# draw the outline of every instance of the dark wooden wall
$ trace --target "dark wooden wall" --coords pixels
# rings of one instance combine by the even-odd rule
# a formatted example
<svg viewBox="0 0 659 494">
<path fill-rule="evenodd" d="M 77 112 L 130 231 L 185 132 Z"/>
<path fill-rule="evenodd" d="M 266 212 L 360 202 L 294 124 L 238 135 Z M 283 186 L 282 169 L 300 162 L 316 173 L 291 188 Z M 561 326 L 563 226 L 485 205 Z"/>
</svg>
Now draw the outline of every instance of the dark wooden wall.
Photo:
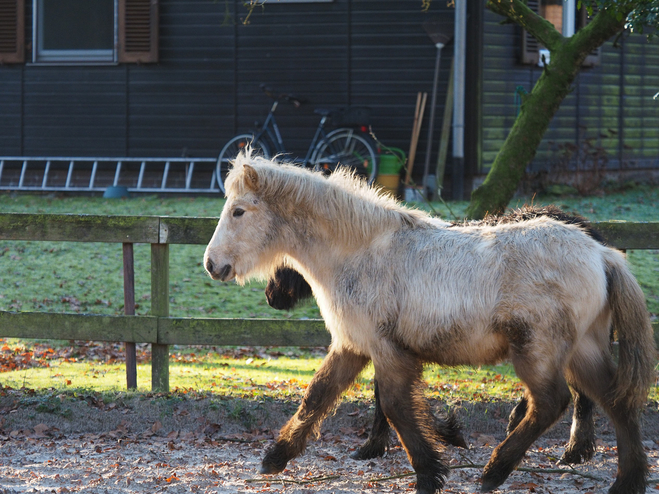
<svg viewBox="0 0 659 494">
<path fill-rule="evenodd" d="M 583 144 L 584 139 L 592 139 L 592 147 L 606 150 L 610 169 L 659 168 L 659 100 L 653 100 L 653 96 L 659 89 L 659 43 L 655 40 L 649 43 L 643 35 L 625 33 L 614 46 L 612 39 L 603 46 L 600 65 L 593 68 L 584 68 L 577 77 L 572 94 L 568 96 L 554 118 L 537 153 L 532 169 L 543 169 L 558 160 L 557 154 L 564 143 Z M 521 43 L 521 31 L 514 25 L 500 23 L 501 17 L 486 10 L 484 17 L 482 118 L 482 151 L 479 167 L 482 174 L 488 170 L 516 117 L 515 92 L 519 85 L 529 92 L 540 76 L 542 68 L 518 63 Z"/>
<path fill-rule="evenodd" d="M 430 12 L 423 12 L 420 0 L 336 0 L 326 3 L 269 3 L 253 12 L 248 24 L 241 23 L 247 12 L 241 0 L 160 0 L 159 63 L 99 66 L 43 65 L 28 64 L 0 66 L 0 155 L 121 156 L 214 156 L 234 133 L 247 130 L 267 113 L 271 101 L 258 89 L 261 81 L 308 98 L 310 104 L 298 109 L 282 105 L 277 115 L 286 141 L 293 152 L 304 152 L 318 120 L 313 113 L 313 106 L 356 104 L 371 106 L 375 133 L 386 144 L 408 150 L 417 91 L 431 91 L 436 49 L 421 25 L 426 19 L 454 15 L 444 2 L 432 2 Z M 435 131 L 438 140 L 452 50 L 452 44 L 443 50 Z M 27 2 L 26 43 L 31 43 L 31 2 Z M 417 163 L 422 163 L 426 130 L 424 126 Z"/>
</svg>

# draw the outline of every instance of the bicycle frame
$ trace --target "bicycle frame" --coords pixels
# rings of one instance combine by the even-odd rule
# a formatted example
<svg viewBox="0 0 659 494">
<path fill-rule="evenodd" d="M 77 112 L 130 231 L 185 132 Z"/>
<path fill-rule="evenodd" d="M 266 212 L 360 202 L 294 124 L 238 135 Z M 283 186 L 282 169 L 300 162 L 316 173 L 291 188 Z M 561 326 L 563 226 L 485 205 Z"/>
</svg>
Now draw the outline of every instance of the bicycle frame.
<svg viewBox="0 0 659 494">
<path fill-rule="evenodd" d="M 283 154 L 287 152 L 284 145 L 283 139 L 274 114 L 278 106 L 279 101 L 274 101 L 272 106 L 260 130 L 254 134 L 254 142 L 257 142 L 266 136 L 270 143 L 274 144 L 276 154 Z M 306 155 L 302 161 L 299 158 L 291 160 L 295 163 L 301 164 L 305 167 L 309 165 L 312 156 L 317 144 L 321 140 L 326 140 L 328 134 L 324 129 L 328 116 L 322 115 L 314 136 L 311 142 Z"/>
</svg>

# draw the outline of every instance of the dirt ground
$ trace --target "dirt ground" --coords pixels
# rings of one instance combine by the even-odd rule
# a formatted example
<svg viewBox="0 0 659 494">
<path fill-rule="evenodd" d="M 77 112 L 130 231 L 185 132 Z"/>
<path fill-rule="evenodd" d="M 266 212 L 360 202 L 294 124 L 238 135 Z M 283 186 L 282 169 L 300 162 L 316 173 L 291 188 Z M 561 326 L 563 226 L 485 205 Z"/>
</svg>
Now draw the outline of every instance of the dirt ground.
<svg viewBox="0 0 659 494">
<path fill-rule="evenodd" d="M 392 447 L 384 458 L 365 461 L 351 460 L 349 454 L 365 440 L 373 413 L 371 404 L 344 403 L 325 421 L 319 438 L 311 441 L 305 454 L 290 462 L 283 475 L 262 476 L 257 473 L 265 448 L 271 443 L 278 429 L 296 408 L 296 403 L 275 401 L 261 402 L 233 399 L 176 399 L 169 397 L 139 397 L 108 404 L 88 399 L 62 399 L 61 405 L 21 399 L 7 395 L 0 400 L 0 494 L 25 492 L 142 493 L 226 493 L 249 492 L 322 493 L 368 493 L 413 492 L 415 477 L 405 454 L 393 437 Z M 521 466 L 497 492 L 518 493 L 604 493 L 614 480 L 617 462 L 615 439 L 612 428 L 605 417 L 597 415 L 598 448 L 594 460 L 573 469 L 557 465 L 569 433 L 570 416 L 566 414 L 556 426 L 532 446 Z M 508 403 L 456 405 L 456 409 L 471 447 L 467 450 L 447 446 L 444 456 L 453 469 L 444 491 L 448 493 L 471 493 L 479 491 L 481 471 L 493 448 L 504 436 L 506 418 L 513 404 Z M 649 492 L 659 492 L 659 446 L 655 441 L 659 428 L 659 413 L 654 404 L 643 411 L 644 443 L 651 467 Z M 433 403 L 436 410 L 443 404 Z"/>
</svg>

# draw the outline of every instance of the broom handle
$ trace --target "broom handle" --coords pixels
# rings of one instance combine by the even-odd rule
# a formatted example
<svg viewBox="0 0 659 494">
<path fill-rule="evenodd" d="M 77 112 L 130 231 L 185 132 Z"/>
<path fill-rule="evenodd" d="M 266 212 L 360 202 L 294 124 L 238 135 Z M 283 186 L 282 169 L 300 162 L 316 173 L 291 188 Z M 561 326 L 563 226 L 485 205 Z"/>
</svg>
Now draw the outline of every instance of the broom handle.
<svg viewBox="0 0 659 494">
<path fill-rule="evenodd" d="M 405 184 L 407 187 L 410 183 L 416 152 L 423 119 L 427 97 L 427 91 L 422 94 L 420 92 L 421 100 L 418 106 L 418 114 L 415 114 L 414 128 L 410 148 Z M 419 101 L 418 97 L 417 101 Z"/>
<path fill-rule="evenodd" d="M 406 175 L 404 183 L 407 186 L 411 177 L 411 174 L 409 170 L 410 159 L 413 157 L 413 153 L 412 149 L 416 130 L 419 113 L 420 106 L 422 97 L 422 93 L 418 91 L 415 110 L 412 131 L 410 143 L 410 148 L 408 153 L 408 157 L 406 165 Z"/>
</svg>

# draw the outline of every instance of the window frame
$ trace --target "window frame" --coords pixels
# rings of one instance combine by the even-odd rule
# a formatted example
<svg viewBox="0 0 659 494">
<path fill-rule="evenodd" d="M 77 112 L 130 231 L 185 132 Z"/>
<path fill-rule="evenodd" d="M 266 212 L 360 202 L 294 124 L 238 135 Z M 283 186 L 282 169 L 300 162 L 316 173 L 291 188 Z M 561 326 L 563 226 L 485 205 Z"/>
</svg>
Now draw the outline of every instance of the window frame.
<svg viewBox="0 0 659 494">
<path fill-rule="evenodd" d="M 113 45 L 111 49 L 88 50 L 55 50 L 43 49 L 43 18 L 44 14 L 43 3 L 44 0 L 32 0 L 33 15 L 32 18 L 32 63 L 37 64 L 83 65 L 98 64 L 116 64 L 118 59 L 117 52 L 118 24 L 118 0 L 112 0 L 113 4 Z"/>
</svg>

